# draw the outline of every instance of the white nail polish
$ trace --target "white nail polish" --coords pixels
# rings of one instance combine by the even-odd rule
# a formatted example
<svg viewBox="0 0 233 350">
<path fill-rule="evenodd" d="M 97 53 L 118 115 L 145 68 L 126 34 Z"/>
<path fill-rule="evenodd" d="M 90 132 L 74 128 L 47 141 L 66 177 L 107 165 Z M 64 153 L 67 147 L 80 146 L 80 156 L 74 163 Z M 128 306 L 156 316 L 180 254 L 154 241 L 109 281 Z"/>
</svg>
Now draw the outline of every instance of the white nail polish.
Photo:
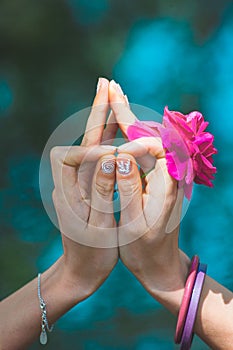
<svg viewBox="0 0 233 350">
<path fill-rule="evenodd" d="M 129 103 L 129 101 L 127 95 L 124 95 L 125 99 L 126 102 L 128 106 L 130 106 Z"/>
<path fill-rule="evenodd" d="M 124 96 L 124 94 L 119 84 L 117 84 L 113 79 L 112 82 L 113 87 L 117 92 L 119 94 L 123 96 Z"/>
<path fill-rule="evenodd" d="M 118 172 L 121 174 L 126 175 L 130 173 L 131 169 L 131 163 L 130 159 L 121 159 L 123 160 L 118 160 L 117 163 Z"/>
<path fill-rule="evenodd" d="M 121 84 L 117 84 L 117 87 L 120 94 L 124 96 L 123 90 L 122 89 L 120 85 Z"/>
<path fill-rule="evenodd" d="M 96 89 L 96 93 L 98 93 L 101 87 L 102 83 L 102 78 L 99 78 L 98 81 Z"/>
<path fill-rule="evenodd" d="M 115 170 L 115 164 L 114 160 L 108 159 L 110 160 L 106 160 L 102 162 L 101 167 L 103 173 L 106 174 L 110 174 L 114 172 Z"/>
</svg>

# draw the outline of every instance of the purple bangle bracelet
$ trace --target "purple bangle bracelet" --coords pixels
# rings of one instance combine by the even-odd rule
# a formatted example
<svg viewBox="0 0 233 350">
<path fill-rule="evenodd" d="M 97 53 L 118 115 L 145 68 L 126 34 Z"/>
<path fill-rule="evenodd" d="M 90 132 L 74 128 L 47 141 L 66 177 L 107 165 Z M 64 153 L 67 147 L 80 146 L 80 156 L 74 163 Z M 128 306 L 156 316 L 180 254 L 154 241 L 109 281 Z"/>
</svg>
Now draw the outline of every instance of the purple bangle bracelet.
<svg viewBox="0 0 233 350">
<path fill-rule="evenodd" d="M 184 328 L 181 341 L 180 350 L 189 350 L 191 346 L 193 338 L 193 330 L 196 317 L 199 303 L 203 286 L 205 278 L 207 268 L 207 264 L 199 264 L 198 270 L 193 290 L 186 319 Z"/>
<path fill-rule="evenodd" d="M 191 297 L 196 278 L 197 273 L 199 265 L 199 258 L 196 254 L 195 256 L 193 256 L 185 285 L 184 295 L 183 296 L 181 305 L 178 316 L 176 330 L 174 340 L 176 344 L 180 344 L 184 327 L 185 322 L 188 310 Z"/>
</svg>

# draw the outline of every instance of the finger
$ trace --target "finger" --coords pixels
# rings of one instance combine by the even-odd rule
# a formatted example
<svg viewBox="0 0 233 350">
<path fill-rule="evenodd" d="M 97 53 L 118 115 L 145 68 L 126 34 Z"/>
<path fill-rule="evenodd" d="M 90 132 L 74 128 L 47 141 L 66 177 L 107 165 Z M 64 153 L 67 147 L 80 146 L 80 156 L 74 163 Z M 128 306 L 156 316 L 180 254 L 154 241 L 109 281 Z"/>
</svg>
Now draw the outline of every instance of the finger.
<svg viewBox="0 0 233 350">
<path fill-rule="evenodd" d="M 106 127 L 104 130 L 102 140 L 102 144 L 112 144 L 113 141 L 115 137 L 119 127 L 115 117 L 114 113 L 111 111 L 108 119 Z"/>
<path fill-rule="evenodd" d="M 141 138 L 121 146 L 117 149 L 121 156 L 121 152 L 127 152 L 134 155 L 134 157 L 140 157 L 149 154 L 157 160 L 154 167 L 145 178 L 145 192 L 143 195 L 143 209 L 147 224 L 149 228 L 159 227 L 163 226 L 163 230 L 159 230 L 159 232 L 165 232 L 167 223 L 168 221 L 175 203 L 177 194 L 177 183 L 169 174 L 167 168 L 165 156 L 165 152 L 162 146 L 162 142 L 159 138 L 149 137 Z"/>
<path fill-rule="evenodd" d="M 133 141 L 129 142 L 118 147 L 118 152 L 120 153 L 124 153 L 126 152 L 133 155 L 135 157 L 143 172 L 143 177 L 154 168 L 156 160 L 157 159 L 163 158 L 165 156 L 165 152 L 164 152 L 161 140 L 159 138 L 151 137 L 144 137 Z"/>
<path fill-rule="evenodd" d="M 145 154 L 149 154 L 157 159 L 165 158 L 165 152 L 163 148 L 161 139 L 157 137 L 143 137 L 130 142 L 129 142 L 118 147 L 118 152 L 131 154 L 135 157 L 141 157 L 147 155 Z"/>
<path fill-rule="evenodd" d="M 115 180 L 115 167 L 116 161 L 115 156 L 111 155 L 107 155 L 100 158 L 96 166 L 95 172 L 93 177 L 91 197 L 91 209 L 89 219 L 89 224 L 93 226 L 104 228 L 111 228 L 115 226 L 115 221 L 113 213 L 113 196 Z"/>
<path fill-rule="evenodd" d="M 165 152 L 163 148 L 162 143 L 160 138 L 150 137 L 143 137 L 125 144 L 118 147 L 118 153 L 121 154 L 127 152 L 127 154 L 131 154 L 135 157 L 142 157 L 149 154 L 157 160 L 155 164 L 155 168 L 150 170 L 152 171 L 146 176 L 150 176 L 150 181 L 148 178 L 148 186 L 151 185 L 152 189 L 156 187 L 157 178 L 161 177 L 159 179 L 165 181 L 169 184 L 177 186 L 177 182 L 170 176 L 167 169 L 165 156 Z"/>
<path fill-rule="evenodd" d="M 184 192 L 183 188 L 178 188 L 177 191 L 176 201 L 173 208 L 167 224 L 166 229 L 166 233 L 172 233 L 179 225 L 182 219 L 182 212 L 184 196 Z"/>
<path fill-rule="evenodd" d="M 67 153 L 75 153 L 75 161 L 81 161 L 86 152 L 82 147 L 77 147 L 75 151 L 69 147 L 54 147 L 51 152 L 51 164 L 55 189 L 53 192 L 53 201 L 56 211 L 60 229 L 64 234 L 73 239 L 75 239 L 76 235 L 77 227 L 84 229 L 86 221 L 89 216 L 89 203 L 80 191 L 80 187 L 77 180 L 77 171 L 76 167 L 67 165 L 65 162 Z"/>
<path fill-rule="evenodd" d="M 161 158 L 156 162 L 155 169 L 148 174 L 145 179 L 146 186 L 145 187 L 145 192 L 143 195 L 143 208 L 146 219 L 148 224 L 151 229 L 155 228 L 159 228 L 158 232 L 162 234 L 166 231 L 167 224 L 176 201 L 177 195 L 177 184 L 176 180 L 171 177 L 168 173 L 165 159 Z"/>
<path fill-rule="evenodd" d="M 80 146 L 74 146 L 72 147 L 56 147 L 51 150 L 51 163 L 55 190 L 54 203 L 59 217 L 59 212 L 64 219 L 65 216 L 68 220 L 61 220 L 60 224 L 63 223 L 61 227 L 64 233 L 72 238 L 76 237 L 77 227 L 83 228 L 89 216 L 90 210 L 90 182 L 92 179 L 92 173 L 89 168 L 103 155 L 108 154 L 115 153 L 115 147 L 109 146 L 97 146 L 88 148 Z M 77 166 L 79 170 L 77 174 Z"/>
<path fill-rule="evenodd" d="M 90 115 L 88 119 L 86 128 L 84 136 L 81 145 L 86 146 L 90 146 L 100 144 L 102 139 L 103 131 L 106 120 L 107 114 L 109 108 L 108 97 L 108 93 L 109 81 L 104 78 L 99 78 L 96 95 L 93 104 Z"/>
<path fill-rule="evenodd" d="M 104 145 L 104 146 L 85 147 L 81 146 L 54 147 L 51 151 L 50 156 L 51 160 L 51 164 L 53 176 L 55 187 L 59 188 L 65 186 L 73 186 L 77 181 L 77 168 L 81 163 L 88 162 L 95 162 L 101 157 L 107 154 L 114 154 L 117 147 Z"/>
<path fill-rule="evenodd" d="M 109 100 L 110 106 L 115 116 L 120 128 L 124 135 L 127 135 L 127 130 L 128 126 L 134 124 L 134 123 L 137 119 L 135 115 L 132 112 L 129 107 L 128 100 L 123 93 L 120 86 L 116 82 L 112 80 L 109 84 Z"/>
<path fill-rule="evenodd" d="M 155 157 L 151 156 L 150 154 L 146 154 L 146 155 L 140 157 L 136 157 L 137 162 L 140 167 L 141 173 L 143 174 L 141 174 L 143 178 L 153 169 L 154 169 L 156 160 Z"/>
<path fill-rule="evenodd" d="M 81 198 L 86 201 L 90 199 L 91 193 L 91 186 L 93 175 L 97 160 L 102 156 L 108 154 L 114 154 L 116 150 L 116 147 L 108 145 L 104 145 L 102 146 L 94 146 L 86 148 L 86 150 L 81 150 L 81 155 L 79 150 L 77 152 L 75 148 L 70 149 L 72 150 L 66 155 L 65 161 L 67 165 L 67 160 L 71 164 L 75 165 L 77 154 L 78 153 L 78 157 L 79 155 L 78 164 L 76 162 L 76 169 L 78 165 L 77 180 L 79 187 Z M 63 172 L 63 181 L 69 181 L 69 179 L 66 180 Z"/>
<path fill-rule="evenodd" d="M 139 171 L 134 157 L 129 154 L 119 154 L 117 157 L 117 164 L 116 177 L 120 199 L 121 210 L 119 226 L 119 244 L 122 245 L 126 244 L 138 238 L 146 232 L 147 228 L 143 212 L 142 193 L 142 184 Z"/>
</svg>

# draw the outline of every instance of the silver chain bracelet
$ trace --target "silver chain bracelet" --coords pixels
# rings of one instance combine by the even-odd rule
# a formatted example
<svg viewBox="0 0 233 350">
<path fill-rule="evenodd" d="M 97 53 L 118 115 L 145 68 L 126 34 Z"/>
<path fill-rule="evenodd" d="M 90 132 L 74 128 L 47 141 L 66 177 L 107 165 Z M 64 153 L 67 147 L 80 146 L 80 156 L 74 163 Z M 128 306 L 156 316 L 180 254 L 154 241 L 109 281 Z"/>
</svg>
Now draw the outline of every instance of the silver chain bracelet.
<svg viewBox="0 0 233 350">
<path fill-rule="evenodd" d="M 47 341 L 47 337 L 46 328 L 48 332 L 52 332 L 54 325 L 50 325 L 52 326 L 50 328 L 49 326 L 47 317 L 46 304 L 44 300 L 41 295 L 41 275 L 42 274 L 38 273 L 38 295 L 41 312 L 41 327 L 40 342 L 42 345 L 46 345 Z"/>
</svg>

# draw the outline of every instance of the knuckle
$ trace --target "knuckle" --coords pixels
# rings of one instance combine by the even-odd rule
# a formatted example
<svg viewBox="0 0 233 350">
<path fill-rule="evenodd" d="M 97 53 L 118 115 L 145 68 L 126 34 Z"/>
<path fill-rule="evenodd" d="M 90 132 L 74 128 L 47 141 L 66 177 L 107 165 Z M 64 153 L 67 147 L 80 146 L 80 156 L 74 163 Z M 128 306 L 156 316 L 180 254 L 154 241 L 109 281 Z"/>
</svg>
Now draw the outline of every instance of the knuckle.
<svg viewBox="0 0 233 350">
<path fill-rule="evenodd" d="M 127 180 L 122 179 L 119 185 L 119 191 L 126 197 L 131 197 L 135 195 L 136 194 L 140 193 L 141 191 L 139 187 L 138 183 L 131 182 Z"/>
<path fill-rule="evenodd" d="M 97 193 L 101 195 L 103 197 L 109 197 L 110 193 L 111 195 L 113 191 L 113 183 L 109 181 L 100 181 L 96 182 L 95 186 Z"/>
<path fill-rule="evenodd" d="M 55 161 L 56 161 L 61 157 L 62 151 L 62 147 L 58 146 L 56 146 L 52 148 L 50 152 L 50 158 L 52 162 Z"/>
</svg>

